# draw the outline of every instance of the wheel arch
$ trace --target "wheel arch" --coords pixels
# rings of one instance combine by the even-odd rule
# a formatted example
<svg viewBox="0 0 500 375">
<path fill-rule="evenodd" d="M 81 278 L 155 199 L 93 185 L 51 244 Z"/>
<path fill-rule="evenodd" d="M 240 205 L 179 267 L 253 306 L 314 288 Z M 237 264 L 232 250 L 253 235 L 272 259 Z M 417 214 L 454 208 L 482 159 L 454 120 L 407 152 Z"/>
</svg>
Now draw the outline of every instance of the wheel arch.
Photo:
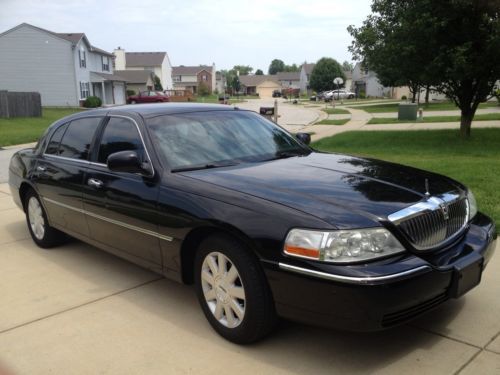
<svg viewBox="0 0 500 375">
<path fill-rule="evenodd" d="M 194 280 L 194 262 L 196 253 L 201 242 L 210 236 L 219 235 L 229 237 L 242 243 L 258 259 L 256 251 L 257 244 L 247 235 L 237 228 L 229 224 L 220 224 L 212 226 L 208 225 L 195 228 L 191 230 L 183 240 L 180 251 L 181 267 L 181 279 L 184 284 L 193 284 Z"/>
</svg>

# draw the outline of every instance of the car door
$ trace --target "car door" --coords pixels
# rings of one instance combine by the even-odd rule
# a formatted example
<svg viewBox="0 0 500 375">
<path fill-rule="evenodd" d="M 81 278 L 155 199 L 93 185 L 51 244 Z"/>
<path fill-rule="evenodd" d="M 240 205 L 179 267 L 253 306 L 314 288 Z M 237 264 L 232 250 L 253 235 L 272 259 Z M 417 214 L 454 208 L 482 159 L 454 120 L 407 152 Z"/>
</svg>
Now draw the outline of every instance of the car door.
<svg viewBox="0 0 500 375">
<path fill-rule="evenodd" d="M 157 225 L 157 216 L 156 207 L 159 190 L 159 184 L 157 176 L 151 177 L 130 173 L 109 171 L 106 164 L 108 156 L 118 151 L 135 151 L 143 161 L 151 162 L 136 120 L 128 117 L 112 115 L 102 131 L 85 178 L 83 200 L 91 237 L 96 240 L 122 253 L 126 257 L 154 269 L 160 268 L 162 263 Z"/>
<path fill-rule="evenodd" d="M 88 236 L 88 227 L 82 209 L 82 200 L 84 176 L 89 163 L 89 151 L 99 125 L 104 117 L 90 117 L 73 120 L 58 127 L 53 132 L 45 150 L 38 159 L 32 178 L 34 183 L 46 209 L 50 223 L 56 227 L 74 234 Z"/>
</svg>

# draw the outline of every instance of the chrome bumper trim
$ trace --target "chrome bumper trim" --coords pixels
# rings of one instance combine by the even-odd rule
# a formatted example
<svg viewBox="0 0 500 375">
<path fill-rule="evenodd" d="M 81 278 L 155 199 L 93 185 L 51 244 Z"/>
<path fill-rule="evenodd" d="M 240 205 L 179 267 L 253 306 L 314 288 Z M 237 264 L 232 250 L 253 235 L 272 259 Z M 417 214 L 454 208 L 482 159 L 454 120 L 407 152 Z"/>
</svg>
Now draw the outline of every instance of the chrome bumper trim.
<svg viewBox="0 0 500 375">
<path fill-rule="evenodd" d="M 431 270 L 431 267 L 426 265 L 394 274 L 379 276 L 355 277 L 345 276 L 316 271 L 283 263 L 279 263 L 279 267 L 284 270 L 294 272 L 300 274 L 323 279 L 353 284 L 368 284 L 384 282 L 388 281 L 389 282 L 397 280 L 397 279 L 411 275 L 418 274 Z"/>
</svg>

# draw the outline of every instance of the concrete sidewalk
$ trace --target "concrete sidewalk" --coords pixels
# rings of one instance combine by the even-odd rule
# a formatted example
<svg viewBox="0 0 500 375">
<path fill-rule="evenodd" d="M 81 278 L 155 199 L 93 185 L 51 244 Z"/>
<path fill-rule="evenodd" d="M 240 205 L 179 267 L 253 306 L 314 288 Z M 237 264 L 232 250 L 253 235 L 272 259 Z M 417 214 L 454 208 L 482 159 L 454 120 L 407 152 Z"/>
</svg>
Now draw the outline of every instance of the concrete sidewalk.
<svg viewBox="0 0 500 375">
<path fill-rule="evenodd" d="M 500 255 L 496 254 L 484 273 L 481 285 L 459 300 L 452 300 L 410 324 L 380 333 L 360 334 L 341 332 L 284 322 L 266 341 L 250 346 L 236 346 L 220 338 L 209 326 L 198 304 L 192 287 L 177 284 L 90 246 L 77 241 L 49 250 L 37 248 L 29 237 L 23 213 L 13 204 L 6 184 L 0 184 L 0 371 L 8 369 L 14 374 L 211 374 L 418 374 L 500 374 L 500 297 Z"/>
</svg>

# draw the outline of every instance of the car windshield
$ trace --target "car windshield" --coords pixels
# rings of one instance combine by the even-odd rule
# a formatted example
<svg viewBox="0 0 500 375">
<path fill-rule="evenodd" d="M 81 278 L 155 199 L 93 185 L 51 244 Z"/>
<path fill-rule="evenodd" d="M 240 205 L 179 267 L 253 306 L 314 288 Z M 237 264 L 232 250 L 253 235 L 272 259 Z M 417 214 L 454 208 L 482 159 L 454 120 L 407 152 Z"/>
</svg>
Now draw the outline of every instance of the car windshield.
<svg viewBox="0 0 500 375">
<path fill-rule="evenodd" d="M 212 111 L 180 114 L 170 114 L 149 119 L 147 124 L 154 142 L 160 154 L 170 166 L 172 170 L 205 168 L 232 165 L 243 162 L 256 162 L 286 157 L 299 156 L 308 154 L 312 151 L 282 129 L 256 113 L 243 111 Z"/>
</svg>

